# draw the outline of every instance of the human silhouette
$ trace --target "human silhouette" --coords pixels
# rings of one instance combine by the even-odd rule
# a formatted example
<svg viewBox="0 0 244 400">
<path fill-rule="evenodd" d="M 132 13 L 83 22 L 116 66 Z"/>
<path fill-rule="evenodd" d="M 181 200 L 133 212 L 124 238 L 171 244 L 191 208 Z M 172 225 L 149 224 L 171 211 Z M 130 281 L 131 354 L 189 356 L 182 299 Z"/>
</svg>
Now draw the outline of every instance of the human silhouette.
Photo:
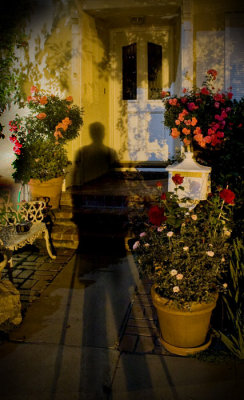
<svg viewBox="0 0 244 400">
<path fill-rule="evenodd" d="M 92 142 L 91 144 L 85 146 L 78 150 L 75 160 L 75 167 L 73 181 L 73 185 L 81 185 L 87 182 L 97 178 L 105 174 L 111 170 L 114 166 L 119 164 L 117 153 L 111 148 L 103 144 L 103 142 L 105 135 L 105 129 L 103 124 L 99 122 L 95 122 L 89 125 L 89 131 Z"/>
</svg>

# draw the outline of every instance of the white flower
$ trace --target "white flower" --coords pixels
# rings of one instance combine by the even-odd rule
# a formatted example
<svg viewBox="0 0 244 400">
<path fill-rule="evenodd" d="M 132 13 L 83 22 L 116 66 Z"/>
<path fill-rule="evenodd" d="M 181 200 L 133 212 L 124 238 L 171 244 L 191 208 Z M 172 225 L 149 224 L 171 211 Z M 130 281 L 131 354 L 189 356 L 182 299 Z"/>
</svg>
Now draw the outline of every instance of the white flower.
<svg viewBox="0 0 244 400">
<path fill-rule="evenodd" d="M 177 274 L 176 277 L 177 280 L 182 280 L 183 278 L 183 274 Z"/>
<path fill-rule="evenodd" d="M 173 276 L 177 275 L 178 271 L 176 269 L 172 269 L 170 272 L 171 276 Z"/>
<path fill-rule="evenodd" d="M 213 243 L 212 245 L 210 242 L 209 247 L 213 247 Z"/>
<path fill-rule="evenodd" d="M 223 286 L 224 289 L 226 289 L 228 285 L 227 283 L 224 283 Z"/>
<path fill-rule="evenodd" d="M 168 237 L 172 237 L 173 236 L 173 232 L 171 231 L 170 230 L 167 234 Z"/>
<path fill-rule="evenodd" d="M 176 293 L 180 291 L 180 290 L 179 286 L 174 286 L 173 288 L 173 292 Z"/>
<path fill-rule="evenodd" d="M 222 256 L 221 262 L 225 262 L 225 258 L 223 257 Z"/>
<path fill-rule="evenodd" d="M 188 246 L 184 246 L 183 249 L 184 251 L 188 251 L 189 249 L 189 247 Z"/>
<path fill-rule="evenodd" d="M 140 245 L 140 242 L 138 241 L 136 241 L 133 246 L 133 250 L 137 249 Z"/>
<path fill-rule="evenodd" d="M 185 215 L 187 216 L 191 213 L 188 212 L 186 212 Z"/>
<path fill-rule="evenodd" d="M 139 236 L 142 237 L 146 236 L 146 232 L 142 232 L 142 234 L 141 232 Z"/>
<path fill-rule="evenodd" d="M 212 251 L 207 251 L 206 253 L 208 256 L 213 257 L 215 253 Z"/>
<path fill-rule="evenodd" d="M 145 247 L 149 247 L 150 246 L 149 243 L 145 243 L 144 246 Z"/>
<path fill-rule="evenodd" d="M 198 215 L 194 214 L 190 216 L 192 217 L 191 218 L 195 221 L 197 220 L 197 216 Z"/>
</svg>

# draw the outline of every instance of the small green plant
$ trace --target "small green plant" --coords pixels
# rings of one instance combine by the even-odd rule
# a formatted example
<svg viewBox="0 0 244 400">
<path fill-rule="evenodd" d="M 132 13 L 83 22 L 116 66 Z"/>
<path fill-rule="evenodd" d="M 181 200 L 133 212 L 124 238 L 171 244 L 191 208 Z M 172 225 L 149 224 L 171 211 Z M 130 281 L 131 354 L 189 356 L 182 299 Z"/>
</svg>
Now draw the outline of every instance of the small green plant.
<svg viewBox="0 0 244 400">
<path fill-rule="evenodd" d="M 216 332 L 219 334 L 222 341 L 231 352 L 237 357 L 244 360 L 244 294 L 242 289 L 244 286 L 244 248 L 242 240 L 237 238 L 233 243 L 233 249 L 232 256 L 230 260 L 229 277 L 229 287 L 228 292 L 223 295 L 224 304 L 230 325 L 231 334 L 227 334 L 221 331 Z"/>
</svg>

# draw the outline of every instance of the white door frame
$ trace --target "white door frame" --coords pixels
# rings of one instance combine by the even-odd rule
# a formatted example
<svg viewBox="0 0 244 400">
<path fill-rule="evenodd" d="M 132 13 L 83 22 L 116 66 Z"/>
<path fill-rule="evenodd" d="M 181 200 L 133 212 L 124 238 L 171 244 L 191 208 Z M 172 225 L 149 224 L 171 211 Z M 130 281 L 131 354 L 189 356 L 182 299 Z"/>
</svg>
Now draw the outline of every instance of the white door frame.
<svg viewBox="0 0 244 400">
<path fill-rule="evenodd" d="M 120 149 L 121 143 L 121 137 L 119 137 L 117 125 L 119 122 L 120 128 L 121 135 L 127 135 L 129 116 L 130 114 L 131 120 L 141 112 L 144 118 L 138 118 L 140 124 L 142 129 L 146 129 L 148 124 L 147 119 L 150 113 L 155 115 L 162 115 L 163 120 L 163 105 L 161 100 L 148 100 L 147 95 L 147 85 L 142 91 L 141 87 L 137 89 L 137 100 L 123 100 L 118 98 L 118 81 L 116 85 L 116 79 L 122 82 L 122 75 L 118 77 L 119 70 L 118 61 L 116 58 L 116 35 L 120 33 L 124 34 L 128 40 L 128 44 L 134 43 L 136 38 L 135 33 L 143 34 L 154 33 L 157 35 L 161 32 L 167 36 L 168 44 L 168 50 L 163 49 L 163 88 L 172 91 L 173 87 L 169 87 L 169 82 L 172 81 L 172 71 L 170 70 L 173 66 L 173 58 L 172 43 L 173 39 L 172 30 L 173 26 L 152 27 L 149 32 L 147 27 L 133 27 L 110 30 L 110 63 L 111 69 L 110 73 L 109 110 L 110 142 L 110 146 L 116 150 Z M 149 133 L 145 138 L 146 143 L 141 142 L 142 151 L 138 156 L 142 158 L 136 161 L 147 161 L 146 156 L 149 152 L 160 154 L 161 149 L 157 141 L 149 142 Z M 162 137 L 166 139 L 172 153 L 174 145 L 171 136 L 169 138 L 168 129 L 162 125 Z M 124 150 L 124 154 L 123 161 L 130 161 L 129 153 Z M 143 110 L 138 107 L 139 101 L 142 105 L 145 102 Z M 121 108 L 120 113 L 116 109 L 120 101 Z M 122 115 L 118 123 L 117 115 Z M 129 140 L 127 140 L 127 148 L 129 145 Z M 139 35 L 139 41 L 143 40 Z M 168 53 L 164 56 L 164 51 Z M 146 46 L 146 41 L 143 45 Z M 145 66 L 147 61 L 144 61 Z"/>
</svg>

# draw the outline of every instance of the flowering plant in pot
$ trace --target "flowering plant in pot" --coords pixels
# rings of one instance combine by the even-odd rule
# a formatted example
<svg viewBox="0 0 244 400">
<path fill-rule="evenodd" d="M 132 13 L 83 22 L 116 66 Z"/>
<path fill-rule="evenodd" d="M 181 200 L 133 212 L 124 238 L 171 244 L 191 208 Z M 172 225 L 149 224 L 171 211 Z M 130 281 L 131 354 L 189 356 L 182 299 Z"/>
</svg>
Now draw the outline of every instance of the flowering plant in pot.
<svg viewBox="0 0 244 400">
<path fill-rule="evenodd" d="M 204 344 L 208 330 L 211 313 L 216 304 L 217 294 L 227 288 L 227 283 L 223 281 L 224 273 L 229 261 L 229 248 L 228 239 L 231 234 L 231 216 L 235 194 L 228 189 L 223 189 L 214 194 L 209 195 L 208 199 L 201 202 L 191 211 L 181 203 L 188 202 L 187 198 L 180 198 L 181 207 L 179 205 L 178 190 L 182 190 L 183 177 L 179 175 L 173 177 L 175 188 L 174 192 L 161 193 L 161 184 L 158 185 L 159 194 L 157 202 L 149 209 L 148 220 L 145 224 L 145 228 L 133 246 L 140 273 L 150 279 L 153 283 L 152 292 L 153 302 L 156 307 L 160 305 L 158 313 L 163 343 L 170 351 L 183 355 L 202 350 L 211 343 Z M 189 331 L 195 332 L 196 327 L 192 328 L 188 319 L 186 326 L 177 321 L 176 332 L 180 332 L 185 338 L 174 339 L 175 333 L 165 331 L 172 323 L 176 316 L 187 318 L 197 312 L 197 317 L 202 313 L 201 306 L 208 311 L 207 319 L 204 323 L 205 332 L 201 332 L 200 338 L 191 339 Z M 169 321 L 160 323 L 160 313 L 168 316 L 171 309 L 174 314 Z M 199 319 L 197 319 L 196 326 L 200 327 Z"/>
<path fill-rule="evenodd" d="M 46 182 L 52 179 L 62 178 L 69 163 L 66 150 L 64 146 L 67 142 L 78 136 L 80 128 L 83 122 L 82 117 L 82 109 L 77 106 L 72 104 L 73 98 L 69 96 L 63 99 L 57 95 L 49 94 L 34 87 L 31 88 L 31 95 L 27 97 L 26 107 L 29 111 L 28 115 L 24 117 L 17 116 L 9 124 L 11 134 L 10 141 L 14 144 L 13 151 L 15 152 L 16 158 L 12 164 L 15 170 L 13 176 L 17 182 L 27 183 L 36 178 L 39 182 Z"/>
<path fill-rule="evenodd" d="M 207 149 L 211 150 L 220 148 L 225 138 L 226 133 L 232 130 L 234 122 L 234 104 L 232 100 L 233 94 L 231 91 L 225 92 L 216 91 L 213 85 L 217 75 L 217 71 L 213 69 L 209 69 L 201 88 L 194 88 L 190 90 L 183 89 L 183 95 L 169 97 L 169 92 L 162 92 L 163 101 L 165 105 L 165 125 L 171 129 L 171 134 L 173 138 L 180 138 L 186 148 L 191 148 L 192 150 Z"/>
</svg>

